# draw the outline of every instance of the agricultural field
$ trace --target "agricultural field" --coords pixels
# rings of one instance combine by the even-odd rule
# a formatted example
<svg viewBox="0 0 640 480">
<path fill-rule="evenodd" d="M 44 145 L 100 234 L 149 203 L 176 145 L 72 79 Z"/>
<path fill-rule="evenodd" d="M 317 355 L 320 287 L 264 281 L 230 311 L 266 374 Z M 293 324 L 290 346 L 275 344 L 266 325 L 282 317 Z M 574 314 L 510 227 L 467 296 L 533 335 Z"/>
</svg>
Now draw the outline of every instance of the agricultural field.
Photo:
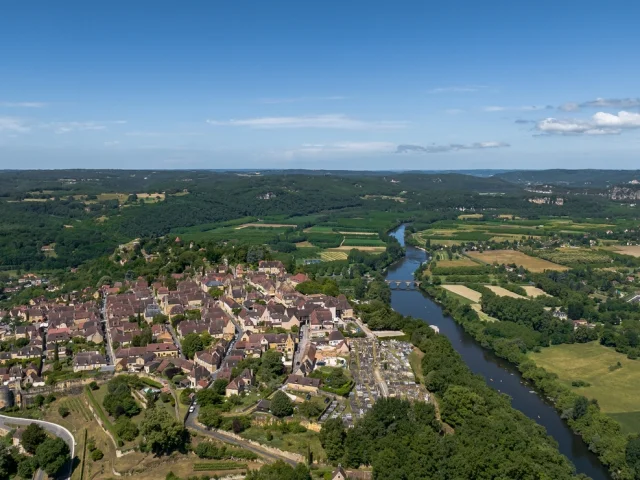
<svg viewBox="0 0 640 480">
<path fill-rule="evenodd" d="M 256 228 L 295 228 L 298 226 L 294 224 L 265 223 L 245 223 L 234 228 L 237 230 L 251 227 Z"/>
<path fill-rule="evenodd" d="M 495 251 L 473 252 L 467 253 L 470 257 L 487 264 L 514 264 L 522 267 L 532 272 L 542 272 L 546 270 L 554 270 L 561 271 L 568 270 L 568 267 L 562 266 L 540 258 L 532 257 L 521 252 L 513 250 L 493 250 Z"/>
<path fill-rule="evenodd" d="M 570 233 L 584 233 L 589 231 L 606 229 L 613 226 L 605 223 L 575 222 L 569 219 L 561 218 L 526 220 L 510 215 L 500 215 L 499 218 L 484 220 L 483 214 L 465 214 L 458 216 L 458 220 L 451 220 L 435 222 L 429 229 L 418 232 L 413 236 L 422 244 L 427 238 L 431 239 L 432 244 L 441 244 L 444 240 L 446 245 L 452 245 L 454 241 L 459 243 L 473 241 L 477 242 L 484 241 L 510 241 L 519 240 L 524 237 L 537 239 L 545 236 L 549 236 L 560 231 Z"/>
<path fill-rule="evenodd" d="M 615 252 L 635 257 L 640 257 L 640 245 L 636 245 L 634 246 L 615 246 L 613 249 Z"/>
<path fill-rule="evenodd" d="M 605 251 L 596 249 L 586 248 L 571 248 L 560 248 L 549 251 L 540 251 L 536 253 L 541 257 L 554 263 L 566 265 L 608 264 L 614 260 Z"/>
<path fill-rule="evenodd" d="M 329 226 L 315 225 L 314 226 L 307 228 L 302 231 L 305 233 L 335 233 L 334 229 L 338 227 Z"/>
<path fill-rule="evenodd" d="M 479 303 L 481 299 L 482 295 L 478 292 L 467 287 L 463 285 L 441 285 L 444 289 L 469 300 L 474 303 Z"/>
<path fill-rule="evenodd" d="M 535 298 L 541 296 L 551 296 L 539 288 L 532 286 L 522 286 L 522 288 L 526 291 L 528 296 L 531 297 Z"/>
<path fill-rule="evenodd" d="M 450 260 L 448 254 L 444 251 L 435 251 L 432 258 L 436 263 L 437 267 L 447 268 L 464 267 L 471 267 L 480 266 L 479 263 L 474 261 L 468 257 L 457 253 L 452 254 L 452 258 Z"/>
<path fill-rule="evenodd" d="M 296 246 L 296 248 L 314 248 L 314 247 L 311 243 L 307 241 L 302 241 L 304 242 L 299 242 L 295 244 Z"/>
<path fill-rule="evenodd" d="M 460 256 L 451 260 L 445 259 L 447 260 L 441 260 L 437 262 L 437 267 L 445 268 L 468 267 L 474 267 L 481 266 L 476 262 L 475 262 L 469 258 L 464 256 Z"/>
<path fill-rule="evenodd" d="M 381 240 L 377 239 L 361 238 L 345 237 L 342 243 L 343 246 L 347 246 L 358 247 L 362 246 L 367 247 L 385 247 L 385 243 Z"/>
<path fill-rule="evenodd" d="M 335 248 L 327 249 L 330 251 L 339 251 L 348 252 L 354 249 L 366 252 L 373 253 L 381 253 L 385 251 L 386 247 L 384 246 L 351 246 L 344 245 Z"/>
<path fill-rule="evenodd" d="M 348 252 L 334 249 L 328 249 L 320 253 L 320 258 L 325 261 L 329 261 L 346 260 L 348 257 Z"/>
<path fill-rule="evenodd" d="M 502 287 L 493 285 L 485 285 L 485 287 L 492 291 L 494 293 L 499 296 L 503 296 L 520 299 L 526 299 L 527 297 L 522 296 L 515 293 Z"/>
<path fill-rule="evenodd" d="M 571 382 L 581 380 L 590 383 L 587 387 L 572 387 L 573 390 L 588 397 L 597 399 L 602 411 L 620 422 L 625 432 L 632 433 L 640 433 L 640 361 L 627 359 L 626 355 L 619 353 L 596 342 L 581 344 L 569 344 L 553 346 L 544 349 L 539 353 L 529 353 L 530 357 L 540 366 L 556 374 L 562 382 L 571 387 Z M 622 364 L 621 368 L 610 368 L 618 363 Z"/>
<path fill-rule="evenodd" d="M 473 303 L 475 304 L 471 304 L 471 308 L 477 313 L 480 320 L 486 322 L 498 322 L 499 320 L 495 318 L 490 316 L 483 312 L 480 304 L 478 303 Z"/>
</svg>

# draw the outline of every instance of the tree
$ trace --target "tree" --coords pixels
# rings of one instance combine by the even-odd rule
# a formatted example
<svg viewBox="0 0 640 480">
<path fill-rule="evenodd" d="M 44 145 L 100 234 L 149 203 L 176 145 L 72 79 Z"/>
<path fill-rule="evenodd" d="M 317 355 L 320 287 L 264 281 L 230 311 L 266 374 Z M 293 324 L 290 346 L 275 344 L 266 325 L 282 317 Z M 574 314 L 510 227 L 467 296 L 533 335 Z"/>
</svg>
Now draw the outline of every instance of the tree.
<svg viewBox="0 0 640 480">
<path fill-rule="evenodd" d="M 212 297 L 217 299 L 223 296 L 224 292 L 222 289 L 215 287 L 213 287 L 209 289 L 209 293 Z"/>
<path fill-rule="evenodd" d="M 274 350 L 268 350 L 261 356 L 261 364 L 257 375 L 261 381 L 266 382 L 283 374 L 284 372 L 284 366 L 282 362 L 282 354 Z"/>
<path fill-rule="evenodd" d="M 209 428 L 218 428 L 222 422 L 222 418 L 217 409 L 212 405 L 200 406 L 198 417 L 198 421 L 204 425 Z"/>
<path fill-rule="evenodd" d="M 170 277 L 167 278 L 165 282 L 166 287 L 171 291 L 175 291 L 177 288 L 177 284 L 176 279 L 170 276 Z"/>
<path fill-rule="evenodd" d="M 36 460 L 39 466 L 51 477 L 55 476 L 57 472 L 61 469 L 66 462 L 70 461 L 69 448 L 65 442 L 59 438 L 48 438 L 37 447 L 35 455 Z"/>
<path fill-rule="evenodd" d="M 327 457 L 331 462 L 336 463 L 341 459 L 344 453 L 344 444 L 346 437 L 346 433 L 341 418 L 333 418 L 328 420 L 323 424 L 319 435 L 321 444 L 327 455 Z"/>
<path fill-rule="evenodd" d="M 18 469 L 17 471 L 18 475 L 24 479 L 31 479 L 38 468 L 37 462 L 34 457 L 27 457 L 22 460 L 18 465 Z M 0 478 L 4 478 L 1 473 L 0 471 Z"/>
<path fill-rule="evenodd" d="M 212 389 L 205 389 L 197 392 L 196 395 L 196 399 L 199 405 L 202 407 L 209 405 L 216 405 L 222 403 L 223 399 L 217 392 Z"/>
<path fill-rule="evenodd" d="M 245 478 L 245 480 L 311 480 L 311 476 L 308 468 L 303 464 L 298 464 L 295 468 L 287 464 L 283 460 L 278 460 L 277 462 L 263 466 L 259 471 L 250 471 Z"/>
<path fill-rule="evenodd" d="M 573 411 L 573 418 L 578 419 L 584 416 L 587 412 L 588 406 L 589 406 L 589 402 L 587 398 L 583 396 L 579 396 L 574 402 Z"/>
<path fill-rule="evenodd" d="M 226 388 L 228 384 L 228 380 L 220 378 L 222 379 L 219 379 L 215 380 L 211 388 L 214 391 L 219 395 L 223 396 L 226 392 Z"/>
<path fill-rule="evenodd" d="M 31 454 L 35 454 L 38 446 L 44 442 L 47 438 L 45 430 L 40 426 L 32 422 L 24 431 L 22 437 L 22 445 L 25 450 L 26 451 Z"/>
<path fill-rule="evenodd" d="M 277 391 L 271 400 L 271 413 L 275 416 L 281 418 L 292 415 L 293 411 L 293 407 L 292 403 L 287 394 L 281 391 Z"/>
<path fill-rule="evenodd" d="M 631 467 L 637 470 L 640 470 L 640 437 L 636 435 L 637 436 L 630 437 L 628 441 L 626 446 L 625 453 L 626 463 Z"/>
<path fill-rule="evenodd" d="M 578 300 L 573 300 L 568 303 L 567 310 L 567 314 L 569 318 L 573 320 L 577 320 L 582 318 L 584 314 L 584 305 L 582 301 Z"/>
<path fill-rule="evenodd" d="M 193 359 L 195 353 L 204 350 L 204 344 L 200 335 L 195 333 L 191 333 L 186 335 L 182 342 L 182 349 L 185 356 L 190 359 Z"/>
<path fill-rule="evenodd" d="M 125 417 L 120 417 L 114 424 L 114 430 L 116 434 L 120 438 L 125 441 L 132 441 L 139 435 L 139 430 L 136 424 L 129 419 Z"/>
<path fill-rule="evenodd" d="M 256 264 L 264 258 L 264 248 L 260 245 L 250 245 L 247 252 L 246 258 L 246 262 L 252 264 Z"/>
<path fill-rule="evenodd" d="M 107 387 L 108 392 L 103 399 L 103 405 L 108 413 L 116 419 L 123 415 L 130 417 L 136 415 L 140 412 L 140 407 L 132 396 L 130 387 L 126 376 L 115 377 L 108 382 Z"/>
<path fill-rule="evenodd" d="M 479 415 L 487 415 L 488 413 L 485 400 L 478 394 L 466 387 L 455 385 L 450 385 L 447 389 L 443 398 L 442 405 L 442 417 L 444 421 L 455 427 L 462 425 L 468 418 Z"/>
<path fill-rule="evenodd" d="M 95 462 L 101 460 L 104 456 L 103 452 L 99 449 L 96 449 L 91 452 L 91 459 Z"/>
<path fill-rule="evenodd" d="M 187 439 L 187 433 L 182 424 L 176 421 L 164 407 L 155 407 L 145 410 L 145 416 L 140 425 L 140 430 L 143 436 L 146 444 L 154 454 L 159 455 L 168 454 L 175 450 L 183 450 Z"/>
<path fill-rule="evenodd" d="M 34 397 L 34 405 L 37 407 L 41 407 L 44 403 L 45 399 L 43 395 L 39 394 Z"/>
<path fill-rule="evenodd" d="M 70 414 L 70 412 L 69 408 L 63 405 L 58 408 L 58 411 L 61 417 L 65 418 L 66 417 Z"/>
<path fill-rule="evenodd" d="M 300 414 L 310 419 L 316 418 L 322 413 L 323 409 L 320 405 L 314 402 L 310 401 L 305 401 L 297 407 Z"/>
<path fill-rule="evenodd" d="M 0 478 L 7 479 L 15 472 L 16 468 L 16 462 L 8 448 L 4 445 L 0 444 Z M 32 478 L 33 470 L 28 476 L 24 476 L 24 478 Z M 20 474 L 20 469 L 18 465 L 18 471 Z"/>
</svg>

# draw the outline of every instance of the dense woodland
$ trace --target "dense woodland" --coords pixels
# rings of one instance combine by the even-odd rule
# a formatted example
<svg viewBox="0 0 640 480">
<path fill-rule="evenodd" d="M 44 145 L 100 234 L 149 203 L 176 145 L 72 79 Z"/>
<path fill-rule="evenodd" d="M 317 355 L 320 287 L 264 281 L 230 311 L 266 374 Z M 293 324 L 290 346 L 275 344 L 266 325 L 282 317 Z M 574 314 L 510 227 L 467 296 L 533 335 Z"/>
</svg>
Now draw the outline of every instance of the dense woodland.
<svg viewBox="0 0 640 480">
<path fill-rule="evenodd" d="M 0 270 L 50 269 L 76 267 L 87 260 L 110 253 L 118 245 L 134 238 L 163 236 L 180 229 L 246 218 L 275 217 L 305 227 L 304 215 L 323 214 L 329 224 L 334 217 L 358 217 L 373 212 L 396 212 L 397 221 L 433 222 L 434 217 L 455 218 L 456 209 L 510 209 L 534 219 L 536 215 L 605 216 L 628 210 L 598 195 L 574 195 L 561 207 L 553 205 L 534 205 L 527 201 L 533 194 L 499 176 L 483 177 L 455 174 L 388 173 L 318 172 L 264 172 L 260 174 L 200 171 L 115 171 L 73 170 L 69 171 L 3 171 L 0 176 Z M 136 194 L 156 194 L 161 192 L 166 195 L 163 201 L 146 202 Z M 40 248 L 55 243 L 55 255 L 48 254 Z"/>
<path fill-rule="evenodd" d="M 323 446 L 331 461 L 355 468 L 361 465 L 373 465 L 374 479 L 406 480 L 428 478 L 465 478 L 484 479 L 507 478 L 544 478 L 563 479 L 576 478 L 573 467 L 557 450 L 554 441 L 547 436 L 543 429 L 512 408 L 507 397 L 488 387 L 482 378 L 473 375 L 453 348 L 447 338 L 436 334 L 422 322 L 406 319 L 405 331 L 411 334 L 411 341 L 426 354 L 421 364 L 427 388 L 438 396 L 442 420 L 455 430 L 446 435 L 442 423 L 437 419 L 433 405 L 420 402 L 412 403 L 394 398 L 378 400 L 371 411 L 351 429 L 345 430 L 340 421 L 330 420 L 326 422 L 320 435 Z"/>
</svg>

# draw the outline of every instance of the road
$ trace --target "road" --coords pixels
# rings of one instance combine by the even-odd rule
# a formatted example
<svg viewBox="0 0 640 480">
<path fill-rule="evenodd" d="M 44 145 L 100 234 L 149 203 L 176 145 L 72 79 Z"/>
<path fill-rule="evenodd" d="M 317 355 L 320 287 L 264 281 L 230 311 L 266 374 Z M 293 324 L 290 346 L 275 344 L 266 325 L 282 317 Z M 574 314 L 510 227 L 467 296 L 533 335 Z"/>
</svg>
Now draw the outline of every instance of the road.
<svg viewBox="0 0 640 480">
<path fill-rule="evenodd" d="M 184 359 L 186 358 L 183 352 L 181 344 L 178 336 L 177 333 L 173 327 L 168 321 L 166 324 L 167 329 L 170 333 L 172 337 L 174 344 L 177 346 L 180 358 Z"/>
<path fill-rule="evenodd" d="M 297 349 L 294 355 L 294 358 L 292 370 L 295 373 L 298 369 L 299 366 L 306 347 L 309 341 L 309 326 L 305 324 L 300 326 L 300 340 L 298 344 Z"/>
<path fill-rule="evenodd" d="M 106 297 L 103 300 L 103 305 L 101 310 L 102 316 L 102 322 L 104 326 L 105 333 L 105 337 L 107 342 L 107 350 L 108 354 L 107 363 L 109 365 L 115 365 L 115 356 L 111 337 L 111 333 L 107 319 L 106 304 L 107 300 Z"/>
<path fill-rule="evenodd" d="M 50 433 L 60 438 L 66 442 L 70 450 L 71 461 L 67 468 L 67 472 L 63 478 L 67 480 L 71 478 L 73 459 L 75 456 L 75 448 L 76 444 L 73 436 L 69 430 L 59 425 L 45 421 L 28 419 L 0 415 L 0 426 L 4 426 L 8 428 L 15 425 L 26 426 L 35 423 L 41 426 Z M 40 470 L 36 475 L 35 479 L 43 478 L 43 474 Z"/>
<path fill-rule="evenodd" d="M 376 337 L 370 329 L 358 318 L 356 318 L 356 322 L 358 325 L 363 331 L 368 338 L 370 338 L 375 339 Z"/>
<path fill-rule="evenodd" d="M 254 453 L 268 460 L 273 461 L 281 460 L 295 467 L 297 462 L 287 457 L 276 454 L 254 445 L 247 441 L 241 440 L 218 431 L 213 430 L 209 430 L 199 425 L 196 421 L 199 407 L 197 405 L 194 412 L 189 414 L 187 418 L 186 425 L 189 428 L 195 430 L 199 433 L 223 442 L 241 447 Z"/>
</svg>

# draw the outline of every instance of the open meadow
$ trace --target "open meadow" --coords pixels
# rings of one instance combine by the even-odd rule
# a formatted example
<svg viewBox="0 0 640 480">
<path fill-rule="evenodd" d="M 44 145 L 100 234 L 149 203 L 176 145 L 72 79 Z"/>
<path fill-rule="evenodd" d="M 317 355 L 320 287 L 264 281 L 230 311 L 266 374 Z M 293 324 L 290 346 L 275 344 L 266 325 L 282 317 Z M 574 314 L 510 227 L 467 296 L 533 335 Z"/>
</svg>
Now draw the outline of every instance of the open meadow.
<svg viewBox="0 0 640 480">
<path fill-rule="evenodd" d="M 619 253 L 626 255 L 629 255 L 635 257 L 640 257 L 640 245 L 635 245 L 631 246 L 616 246 L 612 249 L 616 252 Z"/>
<path fill-rule="evenodd" d="M 485 285 L 485 287 L 492 291 L 494 293 L 499 296 L 504 296 L 519 299 L 527 299 L 527 297 L 522 296 L 515 293 L 502 287 L 493 285 Z"/>
<path fill-rule="evenodd" d="M 474 303 L 480 302 L 482 294 L 463 285 L 442 285 L 442 288 L 453 293 L 469 300 Z"/>
<path fill-rule="evenodd" d="M 533 353 L 528 354 L 538 365 L 553 373 L 557 374 L 560 380 L 575 391 L 588 397 L 597 399 L 602 411 L 619 421 L 626 432 L 640 433 L 640 361 L 628 359 L 626 355 L 619 353 L 596 342 L 591 343 L 558 345 L 545 348 L 539 353 Z M 588 382 L 590 386 L 577 388 L 571 386 L 571 382 L 578 380 Z M 618 363 L 622 364 L 622 368 L 610 369 Z"/>
<path fill-rule="evenodd" d="M 534 286 L 523 286 L 522 288 L 526 291 L 528 296 L 531 297 L 535 298 L 541 296 L 551 296 L 542 290 Z"/>
<path fill-rule="evenodd" d="M 542 272 L 546 270 L 554 270 L 561 271 L 568 270 L 567 267 L 550 262 L 546 260 L 530 256 L 518 251 L 512 250 L 492 250 L 494 251 L 474 252 L 468 252 L 469 256 L 481 262 L 488 264 L 515 264 L 533 272 Z"/>
</svg>

